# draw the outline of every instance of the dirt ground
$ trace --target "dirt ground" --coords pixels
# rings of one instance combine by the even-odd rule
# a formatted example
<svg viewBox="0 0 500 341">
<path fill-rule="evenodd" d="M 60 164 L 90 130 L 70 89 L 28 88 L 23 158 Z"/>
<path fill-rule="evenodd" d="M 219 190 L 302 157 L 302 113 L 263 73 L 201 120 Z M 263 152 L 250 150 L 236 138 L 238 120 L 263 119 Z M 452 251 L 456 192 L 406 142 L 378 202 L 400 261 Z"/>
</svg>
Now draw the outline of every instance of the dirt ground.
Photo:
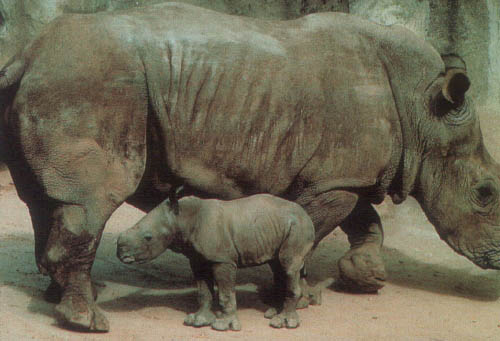
<svg viewBox="0 0 500 341">
<path fill-rule="evenodd" d="M 93 270 L 93 276 L 99 287 L 98 303 L 110 320 L 112 330 L 107 334 L 91 334 L 72 332 L 61 328 L 54 320 L 53 305 L 43 301 L 43 292 L 50 280 L 39 274 L 34 261 L 32 230 L 27 208 L 18 198 L 8 172 L 2 171 L 0 176 L 0 340 L 175 340 L 431 340 L 500 340 L 500 272 L 480 269 L 454 252 L 441 241 L 414 200 L 409 200 L 397 208 L 388 201 L 377 207 L 385 227 L 386 238 L 383 252 L 388 273 L 387 285 L 377 295 L 357 295 L 337 292 L 328 287 L 323 293 L 323 304 L 299 311 L 303 324 L 296 330 L 272 330 L 263 314 L 267 307 L 261 301 L 259 293 L 271 285 L 271 274 L 267 267 L 258 267 L 239 271 L 237 293 L 242 332 L 217 332 L 207 328 L 196 329 L 184 326 L 182 322 L 186 313 L 196 311 L 196 295 L 187 259 L 169 251 L 148 265 L 128 266 L 120 263 L 114 254 L 117 234 L 130 226 L 143 214 L 129 206 L 122 206 L 108 222 Z M 312 279 L 318 281 L 336 275 L 336 261 L 348 248 L 346 237 L 340 230 L 336 230 L 321 243 L 315 254 L 312 267 L 309 271 Z M 482 108 L 481 113 L 486 143 L 494 157 L 500 161 L 500 114 Z"/>
</svg>

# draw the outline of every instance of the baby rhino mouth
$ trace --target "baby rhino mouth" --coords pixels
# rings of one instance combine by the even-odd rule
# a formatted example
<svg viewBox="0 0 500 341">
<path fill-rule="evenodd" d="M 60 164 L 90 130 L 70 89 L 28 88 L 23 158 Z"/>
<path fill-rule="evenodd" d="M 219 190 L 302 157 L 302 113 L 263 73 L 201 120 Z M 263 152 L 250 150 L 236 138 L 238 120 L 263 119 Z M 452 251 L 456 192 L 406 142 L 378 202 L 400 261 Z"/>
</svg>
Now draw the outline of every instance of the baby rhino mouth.
<svg viewBox="0 0 500 341">
<path fill-rule="evenodd" d="M 151 257 L 148 257 L 147 253 L 143 254 L 135 254 L 132 251 L 125 247 L 118 247 L 117 252 L 117 256 L 120 260 L 122 262 L 126 264 L 133 264 L 131 263 L 140 264 L 145 263 L 149 261 Z"/>
<path fill-rule="evenodd" d="M 136 261 L 135 257 L 131 256 L 127 256 L 129 255 L 125 256 L 119 257 L 120 261 L 126 264 L 128 264 L 135 263 Z"/>
<path fill-rule="evenodd" d="M 129 264 L 137 262 L 137 260 L 135 256 L 131 254 L 131 250 L 127 247 L 122 245 L 118 245 L 117 250 L 117 256 L 120 260 L 122 262 L 126 264 Z"/>
</svg>

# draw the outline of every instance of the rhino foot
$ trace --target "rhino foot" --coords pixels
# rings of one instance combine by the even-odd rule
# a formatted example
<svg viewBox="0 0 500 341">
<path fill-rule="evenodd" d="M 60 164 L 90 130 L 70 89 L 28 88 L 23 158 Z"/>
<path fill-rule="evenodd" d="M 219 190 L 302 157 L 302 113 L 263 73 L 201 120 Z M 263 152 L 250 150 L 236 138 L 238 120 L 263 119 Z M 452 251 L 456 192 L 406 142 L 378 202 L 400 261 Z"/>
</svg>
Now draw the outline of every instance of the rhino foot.
<svg viewBox="0 0 500 341">
<path fill-rule="evenodd" d="M 340 278 L 337 284 L 338 289 L 357 292 L 371 293 L 375 293 L 384 286 L 386 277 L 385 267 L 380 255 L 380 249 L 377 245 L 372 247 L 361 247 L 349 250 L 338 262 L 339 272 Z"/>
<path fill-rule="evenodd" d="M 241 324 L 237 316 L 236 315 L 232 315 L 222 318 L 217 318 L 213 324 L 212 325 L 212 329 L 220 331 L 224 331 L 228 330 L 239 331 L 241 330 Z"/>
<path fill-rule="evenodd" d="M 271 319 L 278 314 L 278 312 L 276 308 L 272 307 L 268 309 L 267 309 L 265 313 L 264 312 L 264 317 L 267 319 Z"/>
<path fill-rule="evenodd" d="M 187 315 L 184 321 L 184 324 L 188 326 L 199 327 L 207 326 L 212 325 L 215 321 L 215 317 L 214 313 L 209 310 L 203 310 L 205 311 L 200 311 L 196 313 L 192 313 Z"/>
<path fill-rule="evenodd" d="M 321 305 L 322 301 L 322 289 L 330 286 L 334 282 L 334 278 L 328 278 L 313 286 L 309 285 L 303 278 L 301 282 L 302 295 L 297 303 L 297 309 L 303 309 L 308 307 L 308 305 Z"/>
<path fill-rule="evenodd" d="M 55 281 L 53 279 L 47 288 L 44 293 L 44 299 L 49 303 L 58 304 L 61 302 L 63 291 L 62 287 Z M 92 292 L 94 300 L 97 300 L 98 294 L 96 287 L 97 286 L 105 287 L 105 285 L 103 284 L 96 284 L 92 281 Z"/>
<path fill-rule="evenodd" d="M 107 319 L 94 302 L 90 303 L 82 296 L 78 295 L 64 295 L 61 301 L 61 303 L 56 306 L 56 311 L 62 323 L 72 329 L 96 332 L 109 332 L 109 323 Z"/>
<path fill-rule="evenodd" d="M 300 320 L 298 315 L 296 311 L 291 311 L 293 312 L 281 313 L 276 315 L 272 318 L 270 322 L 270 326 L 274 328 L 280 328 L 284 327 L 289 328 L 297 328 L 300 324 Z"/>
</svg>

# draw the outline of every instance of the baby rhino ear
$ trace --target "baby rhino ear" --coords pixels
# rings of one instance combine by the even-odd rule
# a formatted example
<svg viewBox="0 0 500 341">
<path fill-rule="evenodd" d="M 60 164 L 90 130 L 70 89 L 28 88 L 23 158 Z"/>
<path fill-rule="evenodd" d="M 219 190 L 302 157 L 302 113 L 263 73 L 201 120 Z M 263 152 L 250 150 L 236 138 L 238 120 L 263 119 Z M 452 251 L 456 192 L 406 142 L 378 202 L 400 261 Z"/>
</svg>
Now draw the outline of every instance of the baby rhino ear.
<svg viewBox="0 0 500 341">
<path fill-rule="evenodd" d="M 183 186 L 180 186 L 180 187 L 176 189 L 173 186 L 171 189 L 169 195 L 169 197 L 166 202 L 173 211 L 175 215 L 179 213 L 178 194 L 183 190 Z"/>
</svg>

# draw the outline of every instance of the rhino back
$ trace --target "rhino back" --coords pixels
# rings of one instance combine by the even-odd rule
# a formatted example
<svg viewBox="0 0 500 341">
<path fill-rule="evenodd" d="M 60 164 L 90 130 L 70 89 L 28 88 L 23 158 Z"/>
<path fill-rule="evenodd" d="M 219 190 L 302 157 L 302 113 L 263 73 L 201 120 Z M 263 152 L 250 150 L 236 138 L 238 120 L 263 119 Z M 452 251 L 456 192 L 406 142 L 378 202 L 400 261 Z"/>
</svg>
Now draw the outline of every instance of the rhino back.
<svg viewBox="0 0 500 341">
<path fill-rule="evenodd" d="M 263 191 L 282 195 L 299 175 L 311 182 L 324 182 L 330 179 L 373 185 L 379 177 L 400 154 L 400 135 L 398 119 L 389 83 L 383 65 L 377 57 L 377 46 L 349 21 L 357 19 L 340 14 L 314 15 L 298 20 L 284 22 L 266 21 L 218 14 L 181 5 L 165 6 L 161 22 L 150 20 L 151 30 L 162 32 L 154 46 L 145 55 L 146 74 L 154 108 L 165 136 L 165 153 L 171 170 L 195 187 L 230 198 Z M 160 29 L 155 25 L 166 25 Z"/>
<path fill-rule="evenodd" d="M 265 194 L 260 194 L 234 200 L 224 201 L 214 199 L 204 200 L 198 213 L 198 219 L 189 238 L 195 250 L 211 261 L 232 262 L 241 267 L 252 266 L 262 264 L 273 259 L 290 234 L 292 228 L 294 236 L 299 236 L 303 247 L 310 245 L 314 240 L 314 226 L 304 209 L 297 204 L 280 198 Z"/>
</svg>

